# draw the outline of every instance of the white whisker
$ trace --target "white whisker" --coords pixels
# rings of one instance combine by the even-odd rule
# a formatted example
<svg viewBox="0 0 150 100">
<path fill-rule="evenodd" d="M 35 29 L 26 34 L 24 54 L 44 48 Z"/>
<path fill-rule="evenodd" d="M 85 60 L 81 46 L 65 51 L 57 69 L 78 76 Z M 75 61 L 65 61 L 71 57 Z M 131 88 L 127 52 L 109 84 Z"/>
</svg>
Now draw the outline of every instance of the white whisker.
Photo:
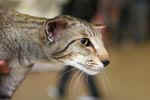
<svg viewBox="0 0 150 100">
<path fill-rule="evenodd" d="M 77 82 L 80 82 L 78 81 L 80 78 L 81 77 L 81 72 L 80 71 L 76 71 L 73 76 L 70 82 L 70 86 L 71 88 L 69 88 L 69 90 L 70 92 L 69 93 L 71 93 L 72 92 L 72 96 L 71 97 L 75 97 L 75 95 L 77 95 L 78 92 L 77 89 L 76 89 L 78 85 Z M 78 87 L 78 91 L 80 88 Z M 73 91 L 73 92 L 72 91 Z M 77 92 L 76 91 L 77 91 Z"/>
<path fill-rule="evenodd" d="M 76 71 L 76 68 L 72 67 L 73 68 L 64 72 L 60 75 L 59 76 L 58 80 L 59 80 L 66 74 L 70 72 Z"/>
<path fill-rule="evenodd" d="M 104 87 L 106 91 L 107 94 L 105 95 L 108 97 L 112 97 L 112 88 L 111 83 L 108 77 L 106 72 L 104 70 L 103 72 L 103 76 L 104 74 L 103 81 Z"/>
</svg>

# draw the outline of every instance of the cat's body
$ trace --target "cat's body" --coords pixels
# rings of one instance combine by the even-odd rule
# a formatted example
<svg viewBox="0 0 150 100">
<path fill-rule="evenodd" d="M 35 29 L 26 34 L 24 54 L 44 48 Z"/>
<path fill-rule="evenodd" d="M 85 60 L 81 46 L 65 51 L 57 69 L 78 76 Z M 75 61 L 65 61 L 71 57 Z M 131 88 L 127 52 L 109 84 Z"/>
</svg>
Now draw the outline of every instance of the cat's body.
<svg viewBox="0 0 150 100">
<path fill-rule="evenodd" d="M 108 54 L 103 45 L 100 33 L 93 28 L 95 27 L 88 23 L 69 16 L 60 16 L 53 19 L 42 18 L 34 17 L 27 15 L 21 14 L 17 12 L 11 10 L 11 11 L 0 10 L 0 60 L 4 60 L 8 62 L 8 66 L 11 72 L 7 75 L 0 75 L 0 100 L 7 100 L 11 99 L 11 98 L 14 93 L 16 89 L 21 83 L 24 79 L 27 73 L 31 71 L 32 67 L 35 63 L 48 63 L 61 66 L 68 65 L 74 66 L 79 69 L 89 74 L 93 75 L 98 73 L 103 68 L 105 63 L 107 63 L 108 58 Z"/>
</svg>

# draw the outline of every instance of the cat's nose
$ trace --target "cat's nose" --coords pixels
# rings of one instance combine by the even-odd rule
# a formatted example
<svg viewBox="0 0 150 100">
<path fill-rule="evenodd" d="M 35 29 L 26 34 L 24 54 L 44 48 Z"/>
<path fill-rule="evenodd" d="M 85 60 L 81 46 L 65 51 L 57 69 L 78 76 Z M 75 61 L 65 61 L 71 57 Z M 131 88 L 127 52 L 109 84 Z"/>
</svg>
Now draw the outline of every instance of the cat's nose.
<svg viewBox="0 0 150 100">
<path fill-rule="evenodd" d="M 102 63 L 104 64 L 104 68 L 105 67 L 111 62 L 108 60 L 103 60 Z"/>
</svg>

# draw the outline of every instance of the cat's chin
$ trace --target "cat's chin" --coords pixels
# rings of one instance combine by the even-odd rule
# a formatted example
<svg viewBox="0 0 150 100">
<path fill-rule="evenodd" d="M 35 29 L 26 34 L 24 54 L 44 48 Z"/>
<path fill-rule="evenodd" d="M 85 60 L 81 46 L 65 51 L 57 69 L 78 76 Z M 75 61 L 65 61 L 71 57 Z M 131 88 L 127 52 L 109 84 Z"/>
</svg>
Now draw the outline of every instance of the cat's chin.
<svg viewBox="0 0 150 100">
<path fill-rule="evenodd" d="M 103 66 L 102 66 L 98 68 L 93 67 L 95 68 L 85 68 L 88 66 L 84 66 L 86 65 L 80 63 L 76 63 L 72 61 L 73 62 L 69 62 L 65 64 L 70 65 L 84 72 L 89 75 L 95 75 L 99 73 L 103 70 Z"/>
<path fill-rule="evenodd" d="M 94 71 L 88 70 L 83 72 L 87 73 L 85 74 L 92 75 L 96 75 L 101 72 L 99 71 Z"/>
</svg>

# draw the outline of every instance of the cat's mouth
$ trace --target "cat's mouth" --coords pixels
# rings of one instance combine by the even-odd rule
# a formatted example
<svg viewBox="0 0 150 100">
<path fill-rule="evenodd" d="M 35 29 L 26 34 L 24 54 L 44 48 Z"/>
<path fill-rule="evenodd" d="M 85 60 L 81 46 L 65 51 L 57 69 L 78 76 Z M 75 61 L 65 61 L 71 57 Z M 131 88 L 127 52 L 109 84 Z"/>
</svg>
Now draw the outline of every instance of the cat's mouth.
<svg viewBox="0 0 150 100">
<path fill-rule="evenodd" d="M 90 66 L 85 68 L 89 69 L 87 70 L 91 70 L 97 72 L 103 71 L 101 70 L 104 68 L 96 68 L 96 66 L 92 67 Z M 92 68 L 89 68 L 90 67 Z"/>
<path fill-rule="evenodd" d="M 69 65 L 74 67 L 80 70 L 89 75 L 95 75 L 103 71 L 104 65 L 102 64 L 94 65 L 90 65 L 84 64 L 80 62 L 76 61 L 69 61 L 65 62 L 65 65 Z"/>
<path fill-rule="evenodd" d="M 95 66 L 97 65 L 91 66 L 85 65 L 81 63 L 76 63 L 80 66 L 82 66 L 77 69 L 79 69 L 86 73 L 90 75 L 95 75 L 101 72 L 101 70 L 102 72 L 104 67 L 102 66 L 97 66 L 99 65 Z"/>
</svg>

